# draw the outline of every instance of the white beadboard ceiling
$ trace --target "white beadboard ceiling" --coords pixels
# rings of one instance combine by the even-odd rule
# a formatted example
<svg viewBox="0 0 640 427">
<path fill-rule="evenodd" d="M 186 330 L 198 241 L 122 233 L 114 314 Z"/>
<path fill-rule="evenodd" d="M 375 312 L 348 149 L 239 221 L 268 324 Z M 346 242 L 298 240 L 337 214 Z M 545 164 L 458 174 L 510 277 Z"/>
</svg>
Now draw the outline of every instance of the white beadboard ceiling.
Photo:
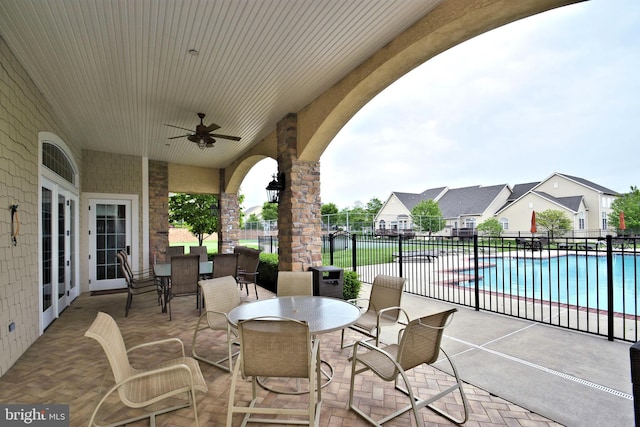
<svg viewBox="0 0 640 427">
<path fill-rule="evenodd" d="M 288 113 L 298 111 L 437 5 L 442 0 L 0 0 L 0 34 L 52 107 L 67 137 L 86 149 L 142 156 L 155 160 L 217 168 L 225 167 L 274 129 L 278 120 Z M 170 140 L 166 138 L 187 133 L 163 124 L 171 124 L 192 130 L 199 122 L 198 112 L 206 113 L 205 124 L 216 123 L 221 127 L 214 133 L 240 136 L 241 142 L 218 139 L 214 147 L 202 150 L 185 138 Z M 198 56 L 187 53 L 196 48 Z"/>
</svg>

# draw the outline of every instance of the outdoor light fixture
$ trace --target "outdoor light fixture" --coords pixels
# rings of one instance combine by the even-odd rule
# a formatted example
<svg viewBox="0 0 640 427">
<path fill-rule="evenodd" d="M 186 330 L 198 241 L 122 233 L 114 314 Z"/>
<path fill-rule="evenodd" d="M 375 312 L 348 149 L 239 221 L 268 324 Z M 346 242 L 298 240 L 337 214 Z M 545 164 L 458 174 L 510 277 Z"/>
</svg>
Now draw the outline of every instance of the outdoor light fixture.
<svg viewBox="0 0 640 427">
<path fill-rule="evenodd" d="M 215 201 L 211 204 L 210 209 L 210 213 L 211 217 L 217 217 L 219 210 L 218 202 L 216 201 Z"/>
<path fill-rule="evenodd" d="M 266 188 L 268 200 L 269 203 L 279 203 L 280 199 L 280 194 L 285 188 L 285 177 L 284 173 L 273 174 L 273 179 Z"/>
</svg>

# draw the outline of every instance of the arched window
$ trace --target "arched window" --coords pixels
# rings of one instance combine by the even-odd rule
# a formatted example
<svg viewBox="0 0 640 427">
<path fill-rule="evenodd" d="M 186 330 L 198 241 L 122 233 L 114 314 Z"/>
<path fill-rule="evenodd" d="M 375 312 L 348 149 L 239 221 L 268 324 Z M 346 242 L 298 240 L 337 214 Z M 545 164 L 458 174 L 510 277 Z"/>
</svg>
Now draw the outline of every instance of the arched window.
<svg viewBox="0 0 640 427">
<path fill-rule="evenodd" d="M 64 151 L 57 146 L 49 142 L 43 142 L 42 147 L 42 164 L 50 170 L 65 180 L 75 186 L 75 177 L 76 175 L 72 164 L 67 157 Z"/>
<path fill-rule="evenodd" d="M 508 219 L 503 217 L 499 219 L 499 222 L 502 227 L 503 230 L 508 230 L 509 228 L 509 223 Z"/>
</svg>

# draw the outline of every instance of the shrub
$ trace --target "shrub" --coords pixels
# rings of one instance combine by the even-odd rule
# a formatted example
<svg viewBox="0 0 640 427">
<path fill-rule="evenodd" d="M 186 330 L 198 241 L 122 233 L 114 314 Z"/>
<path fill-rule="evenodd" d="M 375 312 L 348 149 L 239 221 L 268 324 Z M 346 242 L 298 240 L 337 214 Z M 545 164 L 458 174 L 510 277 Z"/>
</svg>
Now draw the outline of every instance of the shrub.
<svg viewBox="0 0 640 427">
<path fill-rule="evenodd" d="M 276 293 L 276 286 L 278 267 L 278 255 L 270 253 L 260 253 L 260 261 L 258 267 L 258 283 L 264 288 L 272 292 Z"/>
<path fill-rule="evenodd" d="M 361 281 L 359 280 L 358 273 L 354 271 L 350 270 L 345 270 L 344 272 L 343 293 L 343 297 L 345 300 L 357 298 L 359 297 L 361 286 Z"/>
</svg>

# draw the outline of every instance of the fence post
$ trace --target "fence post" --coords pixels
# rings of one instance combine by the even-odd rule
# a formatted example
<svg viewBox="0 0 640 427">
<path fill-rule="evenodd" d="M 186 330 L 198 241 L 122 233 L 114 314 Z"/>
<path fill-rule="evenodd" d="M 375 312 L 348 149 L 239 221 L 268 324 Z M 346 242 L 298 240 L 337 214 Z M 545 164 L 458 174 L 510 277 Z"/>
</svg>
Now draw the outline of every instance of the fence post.
<svg viewBox="0 0 640 427">
<path fill-rule="evenodd" d="M 480 310 L 480 303 L 479 280 L 479 260 L 478 255 L 479 257 L 478 246 L 478 238 L 477 234 L 474 234 L 473 237 L 474 265 L 474 276 L 475 276 L 474 280 L 475 286 L 474 284 L 475 294 L 475 310 L 478 311 Z"/>
<path fill-rule="evenodd" d="M 335 250 L 334 243 L 334 233 L 330 233 L 328 234 L 329 240 L 329 249 L 330 265 L 334 265 L 334 248 Z"/>
<path fill-rule="evenodd" d="M 397 257 L 399 265 L 399 275 L 400 277 L 404 277 L 403 272 L 403 266 L 402 239 L 402 234 L 398 232 L 398 257 Z"/>
<path fill-rule="evenodd" d="M 608 309 L 607 318 L 607 328 L 608 326 L 607 336 L 609 341 L 614 341 L 614 304 L 613 297 L 614 299 L 613 284 L 613 262 L 612 239 L 611 235 L 606 235 L 607 252 L 606 256 L 607 264 L 607 311 Z"/>
<path fill-rule="evenodd" d="M 356 245 L 357 239 L 357 235 L 358 234 L 354 233 L 351 235 L 352 243 L 352 265 L 353 271 L 356 271 L 357 265 L 357 250 Z"/>
</svg>

